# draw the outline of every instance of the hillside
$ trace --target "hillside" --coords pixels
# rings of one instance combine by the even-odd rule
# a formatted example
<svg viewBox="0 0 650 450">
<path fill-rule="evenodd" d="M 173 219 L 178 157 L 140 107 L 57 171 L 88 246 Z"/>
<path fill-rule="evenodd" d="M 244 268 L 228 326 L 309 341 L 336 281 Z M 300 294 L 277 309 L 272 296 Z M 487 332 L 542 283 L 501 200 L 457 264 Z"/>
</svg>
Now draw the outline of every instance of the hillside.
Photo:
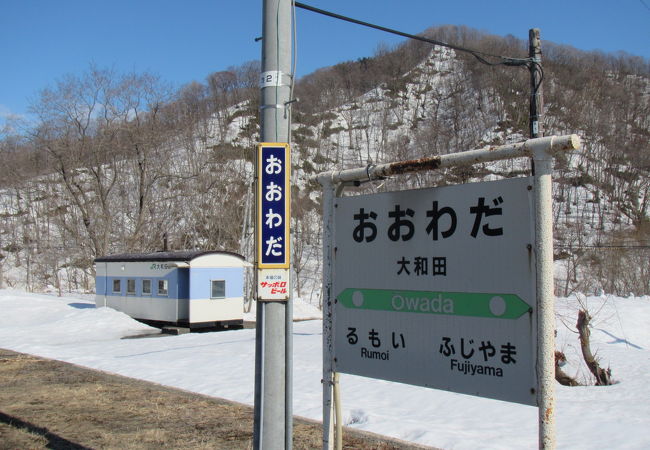
<svg viewBox="0 0 650 450">
<path fill-rule="evenodd" d="M 239 251 L 252 260 L 252 160 L 258 137 L 257 63 L 249 63 L 207 76 L 205 84 L 194 82 L 173 93 L 151 75 L 120 75 L 96 69 L 47 89 L 33 107 L 40 117 L 40 124 L 21 135 L 5 136 L 0 144 L 9 174 L 0 184 L 0 286 L 26 286 L 31 289 L 92 289 L 92 258 L 110 252 L 159 250 L 166 239 L 171 248 L 212 248 Z M 301 79 L 295 88 L 299 101 L 293 108 L 293 216 L 295 280 L 297 294 L 318 303 L 320 294 L 320 196 L 318 187 L 307 179 L 320 171 L 435 155 L 524 140 L 527 133 L 529 83 L 527 70 L 513 67 L 487 67 L 470 57 L 448 49 L 410 42 L 391 49 L 380 49 L 375 56 L 324 68 Z M 577 133 L 583 137 L 583 149 L 556 162 L 555 190 L 556 287 L 563 296 L 575 291 L 650 294 L 650 143 L 650 64 L 634 56 L 591 53 L 543 42 L 545 116 L 542 121 L 546 135 Z M 524 160 L 387 180 L 363 187 L 367 192 L 512 177 L 530 172 L 529 162 Z M 510 37 L 501 39 L 459 26 L 426 30 L 427 36 L 488 52 L 521 57 L 526 55 L 525 43 Z"/>
</svg>

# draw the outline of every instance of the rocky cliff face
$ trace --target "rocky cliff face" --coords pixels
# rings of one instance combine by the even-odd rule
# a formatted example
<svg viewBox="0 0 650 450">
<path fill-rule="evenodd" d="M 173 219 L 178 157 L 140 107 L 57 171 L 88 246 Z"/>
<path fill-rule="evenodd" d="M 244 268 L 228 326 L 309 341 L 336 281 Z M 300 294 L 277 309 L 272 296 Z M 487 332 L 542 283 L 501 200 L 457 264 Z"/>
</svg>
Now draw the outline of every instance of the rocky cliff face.
<svg viewBox="0 0 650 450">
<path fill-rule="evenodd" d="M 254 149 L 258 139 L 256 89 L 243 83 L 245 72 L 234 70 L 232 74 L 212 74 L 207 87 L 193 83 L 162 108 L 163 118 L 158 124 L 167 137 L 152 148 L 126 147 L 117 158 L 95 161 L 81 160 L 62 171 L 25 178 L 0 191 L 0 281 L 5 285 L 92 287 L 92 260 L 97 251 L 91 231 L 104 233 L 107 252 L 157 250 L 167 235 L 171 248 L 208 248 L 240 251 L 252 260 L 252 194 Z M 294 278 L 298 295 L 318 300 L 320 293 L 320 190 L 310 177 L 323 171 L 444 154 L 525 140 L 527 133 L 529 86 L 528 71 L 513 67 L 488 67 L 450 49 L 410 43 L 372 57 L 323 69 L 300 80 L 294 92 L 299 101 L 292 106 Z M 650 69 L 648 63 L 635 57 L 582 52 L 548 43 L 544 57 L 544 135 L 578 133 L 583 139 L 583 148 L 556 160 L 554 199 L 556 286 L 558 293 L 605 291 L 617 294 L 650 294 L 650 195 Z M 530 174 L 530 161 L 522 159 L 393 178 L 364 186 L 359 193 L 492 180 Z M 475 48 L 509 55 L 526 54 L 521 41 L 489 37 L 460 28 L 428 29 L 427 34 Z M 47 152 L 33 141 L 30 152 Z M 222 88 L 218 81 L 231 80 Z"/>
</svg>

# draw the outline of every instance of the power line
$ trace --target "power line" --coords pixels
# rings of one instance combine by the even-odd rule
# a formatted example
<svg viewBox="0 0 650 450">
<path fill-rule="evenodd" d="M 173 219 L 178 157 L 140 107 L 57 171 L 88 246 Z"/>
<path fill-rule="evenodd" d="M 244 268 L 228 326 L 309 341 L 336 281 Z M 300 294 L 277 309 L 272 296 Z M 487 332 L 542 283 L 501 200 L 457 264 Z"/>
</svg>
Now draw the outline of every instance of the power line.
<svg viewBox="0 0 650 450">
<path fill-rule="evenodd" d="M 330 17 L 393 34 L 415 40 L 452 49 L 456 51 L 468 53 L 473 56 L 481 63 L 490 66 L 495 66 L 499 65 L 517 67 L 527 67 L 533 78 L 536 71 L 539 75 L 539 79 L 532 87 L 532 97 L 536 99 L 544 78 L 544 72 L 540 61 L 533 57 L 525 58 L 515 58 L 492 54 L 475 50 L 425 37 L 403 32 L 352 18 L 328 11 L 323 10 L 300 2 L 294 2 L 294 7 L 297 7 Z M 496 58 L 498 61 L 490 61 L 485 58 Z"/>
<path fill-rule="evenodd" d="M 556 245 L 555 248 L 562 249 L 570 249 L 574 250 L 587 249 L 650 249 L 650 245 L 582 245 L 578 246 L 562 245 Z"/>
<path fill-rule="evenodd" d="M 475 50 L 416 35 L 403 32 L 393 29 L 373 24 L 338 14 L 313 7 L 299 2 L 295 2 L 296 7 L 311 11 L 319 14 L 367 27 L 419 41 L 452 49 L 458 51 L 468 53 L 475 57 L 481 63 L 492 66 L 498 65 L 513 66 L 527 66 L 531 64 L 540 65 L 530 58 L 514 58 L 501 56 Z M 486 58 L 496 58 L 500 60 L 496 62 L 488 61 Z"/>
<path fill-rule="evenodd" d="M 650 8 L 647 3 L 643 0 L 640 0 L 641 4 L 647 9 L 650 10 Z"/>
</svg>

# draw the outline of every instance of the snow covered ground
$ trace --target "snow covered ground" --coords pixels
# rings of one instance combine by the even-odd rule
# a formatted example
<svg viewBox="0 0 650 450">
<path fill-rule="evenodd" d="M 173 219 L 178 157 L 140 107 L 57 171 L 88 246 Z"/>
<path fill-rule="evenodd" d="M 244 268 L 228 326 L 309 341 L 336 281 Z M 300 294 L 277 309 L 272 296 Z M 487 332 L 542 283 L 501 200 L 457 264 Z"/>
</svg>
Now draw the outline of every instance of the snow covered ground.
<svg viewBox="0 0 650 450">
<path fill-rule="evenodd" d="M 254 384 L 254 329 L 169 336 L 152 339 L 124 339 L 120 338 L 156 331 L 123 314 L 107 308 L 96 309 L 91 298 L 40 295 L 0 289 L 0 347 L 62 361 L 252 405 Z M 569 362 L 565 370 L 584 381 L 590 378 L 587 369 L 577 364 L 579 348 L 575 325 L 579 303 L 586 304 L 593 317 L 592 348 L 604 366 L 610 366 L 617 384 L 609 387 L 556 387 L 558 448 L 582 449 L 605 448 L 650 449 L 650 297 L 623 298 L 607 296 L 589 297 L 579 296 L 557 299 L 558 325 L 557 348 L 565 352 Z M 513 449 L 537 447 L 537 408 L 341 374 L 341 382 L 344 419 L 349 426 L 414 442 L 450 449 Z M 294 323 L 294 414 L 321 420 L 321 320 L 308 320 Z M 311 318 L 319 314 L 310 306 L 296 302 L 296 317 Z"/>
</svg>

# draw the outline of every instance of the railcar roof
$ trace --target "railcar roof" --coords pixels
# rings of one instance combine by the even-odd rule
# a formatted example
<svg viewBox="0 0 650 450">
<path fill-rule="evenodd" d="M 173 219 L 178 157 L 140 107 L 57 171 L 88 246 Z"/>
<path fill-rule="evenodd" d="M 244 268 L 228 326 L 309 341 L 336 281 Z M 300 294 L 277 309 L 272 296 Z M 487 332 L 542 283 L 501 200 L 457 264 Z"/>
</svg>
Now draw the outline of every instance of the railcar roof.
<svg viewBox="0 0 650 450">
<path fill-rule="evenodd" d="M 95 259 L 95 263 L 102 262 L 127 262 L 150 261 L 160 262 L 161 261 L 179 261 L 188 262 L 200 256 L 209 255 L 230 255 L 244 260 L 243 256 L 237 253 L 225 251 L 186 250 L 184 251 L 165 251 L 149 253 L 128 253 L 102 256 Z"/>
</svg>

